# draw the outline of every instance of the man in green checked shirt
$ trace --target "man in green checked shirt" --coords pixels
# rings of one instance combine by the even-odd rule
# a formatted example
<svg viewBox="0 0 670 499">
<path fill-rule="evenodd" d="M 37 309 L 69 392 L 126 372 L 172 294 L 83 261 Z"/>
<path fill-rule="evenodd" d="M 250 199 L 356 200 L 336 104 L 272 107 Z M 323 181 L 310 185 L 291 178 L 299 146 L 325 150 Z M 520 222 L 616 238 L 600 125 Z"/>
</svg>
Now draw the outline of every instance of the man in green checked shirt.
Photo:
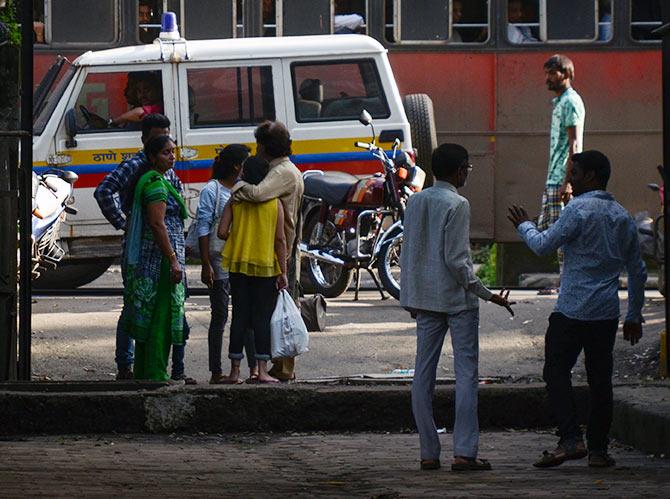
<svg viewBox="0 0 670 499">
<path fill-rule="evenodd" d="M 538 221 L 538 230 L 543 231 L 550 227 L 557 219 L 565 203 L 570 200 L 572 191 L 569 181 L 572 170 L 572 156 L 582 151 L 585 114 L 584 104 L 580 96 L 572 87 L 572 82 L 574 78 L 574 64 L 567 56 L 557 54 L 548 59 L 544 65 L 547 88 L 557 95 L 552 101 L 553 108 L 552 112 L 548 171 L 545 188 L 542 199 L 542 208 Z"/>
</svg>

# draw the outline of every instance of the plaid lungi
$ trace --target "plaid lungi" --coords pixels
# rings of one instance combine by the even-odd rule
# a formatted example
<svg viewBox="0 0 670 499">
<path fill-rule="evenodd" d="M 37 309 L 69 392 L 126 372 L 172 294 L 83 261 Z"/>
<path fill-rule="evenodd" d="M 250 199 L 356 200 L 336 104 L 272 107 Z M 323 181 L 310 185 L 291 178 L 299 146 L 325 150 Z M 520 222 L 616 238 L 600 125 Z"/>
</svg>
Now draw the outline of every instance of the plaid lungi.
<svg viewBox="0 0 670 499">
<path fill-rule="evenodd" d="M 545 189 L 542 196 L 542 203 L 541 212 L 537 220 L 537 228 L 540 232 L 546 230 L 557 221 L 564 206 L 560 194 L 560 185 L 546 185 Z"/>
</svg>

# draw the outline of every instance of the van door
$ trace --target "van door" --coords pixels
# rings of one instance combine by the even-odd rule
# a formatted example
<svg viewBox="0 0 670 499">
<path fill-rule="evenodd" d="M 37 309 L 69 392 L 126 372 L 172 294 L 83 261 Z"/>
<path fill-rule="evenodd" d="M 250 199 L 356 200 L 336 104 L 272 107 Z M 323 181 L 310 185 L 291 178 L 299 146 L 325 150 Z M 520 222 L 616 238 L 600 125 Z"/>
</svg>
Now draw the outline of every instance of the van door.
<svg viewBox="0 0 670 499">
<path fill-rule="evenodd" d="M 116 232 L 102 215 L 93 197 L 93 192 L 102 179 L 122 161 L 135 155 L 142 147 L 139 121 L 124 121 L 122 117 L 127 111 L 141 107 L 145 113 L 159 112 L 168 116 L 174 124 L 175 111 L 171 65 L 148 64 L 140 66 L 91 67 L 85 70 L 76 85 L 68 103 L 65 117 L 59 126 L 55 139 L 56 156 L 60 158 L 59 165 L 72 170 L 80 176 L 75 186 L 75 202 L 79 214 L 68 216 L 67 223 L 72 225 L 68 237 L 105 235 Z M 68 118 L 75 123 L 77 131 L 74 143 L 70 142 L 66 128 Z M 117 125 L 108 125 L 109 118 L 123 122 Z"/>
<path fill-rule="evenodd" d="M 357 56 L 339 56 L 315 58 L 301 58 L 297 60 L 284 62 L 284 78 L 292 87 L 289 93 L 293 101 L 288 103 L 289 117 L 288 125 L 293 139 L 294 163 L 302 170 L 314 169 L 343 171 L 356 175 L 370 174 L 382 171 L 379 162 L 368 152 L 354 147 L 354 141 L 370 141 L 371 129 L 361 124 L 359 118 L 361 111 L 366 109 L 373 118 L 378 143 L 389 149 L 395 138 L 400 138 L 403 147 L 411 147 L 409 127 L 388 62 L 385 58 L 372 54 Z"/>
<path fill-rule="evenodd" d="M 182 179 L 191 193 L 198 192 L 209 178 L 213 159 L 227 144 L 242 143 L 255 150 L 254 129 L 265 120 L 285 120 L 283 91 L 280 62 L 268 60 L 249 61 L 217 61 L 197 63 L 183 63 L 179 65 L 178 77 L 180 120 L 180 138 L 181 159 L 179 167 L 182 171 Z M 190 198 L 189 209 L 193 215 L 197 206 L 197 197 L 186 194 Z"/>
</svg>

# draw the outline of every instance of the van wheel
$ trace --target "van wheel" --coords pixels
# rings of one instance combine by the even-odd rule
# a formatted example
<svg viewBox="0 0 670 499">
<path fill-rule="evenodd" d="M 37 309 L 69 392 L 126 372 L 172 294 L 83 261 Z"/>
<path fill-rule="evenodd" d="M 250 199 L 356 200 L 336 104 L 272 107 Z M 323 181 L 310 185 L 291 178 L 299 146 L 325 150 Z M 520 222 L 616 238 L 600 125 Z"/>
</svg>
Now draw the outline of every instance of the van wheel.
<svg viewBox="0 0 670 499">
<path fill-rule="evenodd" d="M 56 269 L 49 269 L 42 271 L 40 277 L 32 283 L 34 289 L 73 289 L 92 282 L 103 274 L 113 262 L 113 258 L 105 258 L 93 261 L 89 260 L 76 260 L 60 262 Z"/>
<path fill-rule="evenodd" d="M 432 152 L 437 146 L 437 138 L 433 104 L 431 98 L 425 94 L 408 94 L 403 99 L 403 104 L 410 126 L 412 143 L 418 154 L 417 163 L 426 173 L 425 188 L 433 184 L 433 177 L 430 164 Z"/>
</svg>

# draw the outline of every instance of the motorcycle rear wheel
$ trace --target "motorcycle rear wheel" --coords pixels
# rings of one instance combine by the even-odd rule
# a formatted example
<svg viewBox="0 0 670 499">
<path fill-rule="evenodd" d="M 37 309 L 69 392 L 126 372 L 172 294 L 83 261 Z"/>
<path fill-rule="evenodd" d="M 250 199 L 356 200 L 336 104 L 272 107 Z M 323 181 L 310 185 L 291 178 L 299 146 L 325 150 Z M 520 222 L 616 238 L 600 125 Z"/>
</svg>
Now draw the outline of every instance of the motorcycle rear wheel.
<svg viewBox="0 0 670 499">
<path fill-rule="evenodd" d="M 339 296 L 345 292 L 348 288 L 352 278 L 352 270 L 340 266 L 327 263 L 306 256 L 302 256 L 306 273 L 312 285 L 314 292 L 322 294 L 325 298 L 334 298 Z M 304 239 L 308 245 L 318 243 L 316 234 L 318 219 L 318 211 L 311 216 L 307 218 L 304 231 Z M 321 240 L 326 240 L 335 235 L 336 229 L 334 225 L 329 220 L 324 228 L 323 234 Z"/>
<path fill-rule="evenodd" d="M 384 289 L 396 299 L 399 300 L 400 296 L 400 254 L 402 242 L 402 237 L 398 237 L 386 242 L 381 246 L 377 262 L 377 270 Z"/>
</svg>

